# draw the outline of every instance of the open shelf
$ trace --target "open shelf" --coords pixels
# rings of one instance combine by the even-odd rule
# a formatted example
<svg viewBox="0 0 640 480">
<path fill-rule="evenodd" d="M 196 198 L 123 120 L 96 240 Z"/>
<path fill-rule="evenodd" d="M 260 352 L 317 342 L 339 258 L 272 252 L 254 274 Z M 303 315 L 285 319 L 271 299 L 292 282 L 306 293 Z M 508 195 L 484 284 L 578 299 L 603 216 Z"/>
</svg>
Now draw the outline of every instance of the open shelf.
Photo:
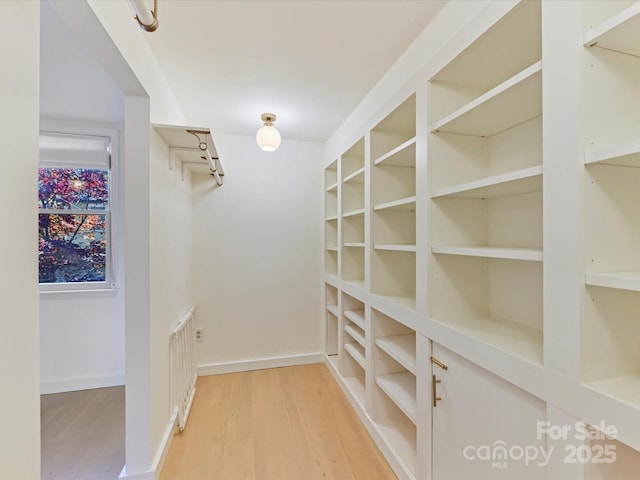
<svg viewBox="0 0 640 480">
<path fill-rule="evenodd" d="M 542 262 L 537 262 L 450 255 L 434 255 L 431 259 L 431 267 L 429 272 L 430 300 L 429 318 L 472 338 L 535 364 L 542 365 L 543 340 L 543 273 Z"/>
<path fill-rule="evenodd" d="M 457 247 L 433 246 L 431 250 L 435 254 L 440 254 L 466 256 L 490 258 L 541 262 L 543 258 L 541 249 L 537 249 L 506 247 L 475 246 L 469 247 Z"/>
<path fill-rule="evenodd" d="M 374 206 L 374 211 L 380 211 L 388 209 L 393 210 L 409 210 L 414 211 L 416 207 L 416 197 L 414 196 L 404 198 L 400 199 L 379 204 Z"/>
<path fill-rule="evenodd" d="M 542 190 L 542 166 L 538 165 L 497 175 L 482 179 L 445 188 L 434 189 L 430 197 L 435 198 L 449 196 L 463 198 L 471 198 L 486 199 L 532 192 Z"/>
<path fill-rule="evenodd" d="M 415 167 L 416 157 L 415 148 L 416 138 L 415 136 L 378 158 L 374 160 L 373 166 L 388 166 L 411 167 Z"/>
<path fill-rule="evenodd" d="M 363 368 L 349 355 L 344 359 L 348 365 L 346 368 L 349 373 L 343 376 L 343 380 L 347 386 L 347 387 L 358 403 L 364 408 L 366 395 L 365 390 L 365 373 Z"/>
<path fill-rule="evenodd" d="M 346 352 L 364 369 L 365 367 L 365 349 L 360 345 L 356 343 L 345 343 L 344 347 Z"/>
<path fill-rule="evenodd" d="M 584 45 L 592 47 L 595 46 L 635 56 L 640 56 L 640 2 L 636 2 L 607 19 L 602 23 L 593 27 L 586 32 L 584 36 Z"/>
<path fill-rule="evenodd" d="M 416 245 L 410 245 L 388 244 L 374 244 L 374 250 L 395 251 L 400 252 L 416 252 Z"/>
<path fill-rule="evenodd" d="M 416 287 L 416 267 L 415 252 L 383 250 L 373 250 L 371 257 L 371 266 L 372 272 L 371 285 L 371 289 L 373 293 L 383 296 L 392 302 L 397 303 L 406 308 L 415 309 Z"/>
<path fill-rule="evenodd" d="M 400 372 L 386 375 L 376 376 L 376 383 L 389 397 L 408 418 L 415 424 L 417 408 L 416 401 L 416 378 L 412 373 L 406 372 Z"/>
<path fill-rule="evenodd" d="M 585 155 L 585 165 L 599 164 L 598 163 L 614 165 L 640 168 L 640 140 L 636 140 L 622 145 L 618 145 L 608 148 L 602 149 L 597 151 L 589 152 Z"/>
<path fill-rule="evenodd" d="M 406 334 L 377 338 L 375 344 L 379 347 L 411 373 L 415 375 L 416 371 L 416 343 L 415 332 Z"/>
<path fill-rule="evenodd" d="M 365 238 L 364 213 L 356 215 L 351 215 L 343 218 L 342 227 L 342 237 L 344 244 L 364 244 Z"/>
<path fill-rule="evenodd" d="M 416 109 L 415 94 L 412 95 L 390 113 L 371 130 L 371 157 L 374 161 L 389 154 L 416 136 Z"/>
<path fill-rule="evenodd" d="M 364 309 L 344 310 L 343 315 L 350 321 L 356 325 L 362 330 L 366 330 Z"/>
<path fill-rule="evenodd" d="M 338 324 L 339 320 L 338 297 L 338 293 L 337 288 L 329 284 L 325 284 L 326 323 L 325 328 L 325 350 L 326 354 L 332 356 L 338 354 Z"/>
<path fill-rule="evenodd" d="M 361 242 L 345 242 L 344 245 L 345 247 L 364 248 L 365 246 L 365 244 Z"/>
<path fill-rule="evenodd" d="M 480 136 L 491 136 L 542 115 L 542 63 L 538 61 L 513 77 L 442 119 L 435 122 L 432 128 L 432 132 L 441 132 Z"/>
<path fill-rule="evenodd" d="M 543 338 L 541 329 L 532 328 L 517 322 L 505 320 L 496 317 L 484 316 L 470 316 L 466 317 L 460 317 L 450 321 L 442 322 L 436 318 L 431 319 L 441 323 L 467 336 L 536 365 L 543 366 Z"/>
<path fill-rule="evenodd" d="M 339 254 L 337 250 L 327 249 L 325 253 L 325 273 L 331 275 L 338 275 L 338 256 Z"/>
<path fill-rule="evenodd" d="M 326 188 L 326 192 L 330 192 L 337 191 L 338 185 L 338 183 L 337 182 L 330 185 Z"/>
<path fill-rule="evenodd" d="M 348 179 L 352 179 L 360 173 L 364 173 L 365 162 L 364 161 L 364 138 L 361 138 L 341 156 L 342 176 L 343 181 L 347 182 Z"/>
<path fill-rule="evenodd" d="M 376 425 L 381 434 L 387 441 L 389 446 L 395 457 L 399 459 L 406 471 L 416 479 L 417 472 L 416 425 L 403 414 L 400 414 L 390 418 L 382 418 L 376 421 Z"/>
<path fill-rule="evenodd" d="M 343 182 L 346 183 L 352 182 L 357 183 L 364 183 L 365 177 L 365 168 L 363 165 L 363 167 L 357 170 L 348 176 L 344 178 Z"/>
<path fill-rule="evenodd" d="M 361 208 L 353 210 L 343 213 L 343 219 L 355 216 L 364 215 L 365 211 L 365 209 L 364 208 Z"/>
<path fill-rule="evenodd" d="M 345 325 L 344 329 L 346 333 L 362 346 L 365 349 L 365 334 L 363 330 L 356 325 Z"/>
<path fill-rule="evenodd" d="M 610 273 L 588 273 L 585 277 L 585 281 L 586 285 L 634 291 L 640 292 L 640 272 L 614 272 Z"/>
<path fill-rule="evenodd" d="M 582 380 L 585 385 L 594 390 L 636 408 L 640 408 L 640 350 L 637 344 L 637 340 L 640 330 L 637 313 L 640 309 L 640 293 L 635 289 L 603 288 L 599 286 L 588 286 L 587 291 L 581 328 L 581 346 Z"/>
<path fill-rule="evenodd" d="M 343 246 L 341 259 L 342 263 L 341 275 L 342 279 L 351 282 L 361 282 L 364 286 L 365 270 L 365 249 L 359 246 L 355 247 L 346 246 Z"/>
</svg>

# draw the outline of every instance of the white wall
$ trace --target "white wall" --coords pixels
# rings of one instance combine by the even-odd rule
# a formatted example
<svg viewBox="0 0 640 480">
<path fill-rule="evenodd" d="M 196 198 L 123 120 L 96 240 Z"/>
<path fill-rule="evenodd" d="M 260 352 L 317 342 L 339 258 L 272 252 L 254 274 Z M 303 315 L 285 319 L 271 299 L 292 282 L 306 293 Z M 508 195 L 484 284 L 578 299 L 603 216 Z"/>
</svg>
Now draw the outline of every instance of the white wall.
<svg viewBox="0 0 640 480">
<path fill-rule="evenodd" d="M 203 342 L 198 345 L 198 360 L 201 374 L 219 371 L 212 365 L 320 352 L 322 348 L 322 185 L 321 165 L 323 146 L 317 143 L 284 141 L 278 151 L 270 153 L 261 152 L 253 137 L 217 135 L 215 139 L 225 172 L 224 185 L 218 188 L 210 175 L 193 175 L 193 227 L 194 289 L 197 308 L 197 325 L 205 329 Z"/>
<path fill-rule="evenodd" d="M 151 132 L 150 197 L 150 239 L 151 316 L 151 363 L 158 373 L 151 378 L 151 388 L 153 392 L 162 392 L 162 401 L 153 402 L 151 414 L 152 439 L 160 439 L 165 432 L 171 409 L 168 399 L 170 394 L 169 378 L 167 374 L 170 370 L 168 351 L 170 333 L 193 305 L 191 276 L 191 233 L 192 229 L 191 186 L 188 175 L 182 181 L 180 168 L 168 169 L 169 148 L 155 130 Z"/>
<path fill-rule="evenodd" d="M 107 293 L 41 293 L 40 314 L 40 347 L 41 393 L 49 393 L 124 384 L 125 363 L 124 348 L 124 310 L 122 289 Z M 124 93 L 93 56 L 71 32 L 47 2 L 43 2 L 41 9 L 40 118 L 72 120 L 81 124 L 89 122 L 122 126 L 124 119 Z M 122 198 L 115 197 L 112 205 L 122 207 Z M 114 252 L 122 249 L 114 237 Z M 122 278 L 121 266 L 117 265 L 117 277 Z M 120 218 L 115 211 L 113 220 Z"/>
<path fill-rule="evenodd" d="M 4 234 L 0 236 L 0 247 L 4 253 L 0 278 L 0 335 L 3 340 L 0 352 L 0 378 L 2 382 L 0 409 L 3 413 L 3 422 L 0 437 L 0 472 L 3 479 L 36 480 L 40 478 L 39 380 L 37 255 L 34 250 L 37 239 L 36 221 L 37 171 L 38 154 L 39 2 L 0 1 L 0 103 L 2 110 L 0 117 L 0 163 L 3 172 L 0 176 L 0 221 L 5 228 Z"/>
</svg>

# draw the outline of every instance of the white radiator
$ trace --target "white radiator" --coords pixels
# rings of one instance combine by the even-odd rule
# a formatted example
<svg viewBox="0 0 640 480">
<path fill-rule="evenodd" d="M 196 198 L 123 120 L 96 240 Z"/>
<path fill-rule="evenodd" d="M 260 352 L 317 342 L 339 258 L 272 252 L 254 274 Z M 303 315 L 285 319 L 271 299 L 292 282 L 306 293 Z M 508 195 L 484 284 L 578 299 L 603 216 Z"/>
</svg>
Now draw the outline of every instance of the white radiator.
<svg viewBox="0 0 640 480">
<path fill-rule="evenodd" d="M 197 367 L 195 355 L 195 344 L 194 317 L 195 307 L 191 309 L 180 322 L 171 335 L 170 343 L 171 361 L 171 376 L 172 404 L 178 420 L 180 431 L 184 430 L 195 393 L 195 386 L 197 375 Z"/>
</svg>

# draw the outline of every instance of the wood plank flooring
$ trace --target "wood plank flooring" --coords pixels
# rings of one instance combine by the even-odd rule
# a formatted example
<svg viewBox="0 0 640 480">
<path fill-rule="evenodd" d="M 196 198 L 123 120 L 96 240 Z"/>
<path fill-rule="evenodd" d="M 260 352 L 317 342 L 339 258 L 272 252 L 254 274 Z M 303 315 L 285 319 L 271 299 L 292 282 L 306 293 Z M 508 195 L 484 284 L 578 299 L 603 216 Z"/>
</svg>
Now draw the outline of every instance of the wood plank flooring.
<svg viewBox="0 0 640 480">
<path fill-rule="evenodd" d="M 175 436 L 159 480 L 391 480 L 396 478 L 324 364 L 307 365 L 202 377 L 198 379 L 196 396 L 185 432 Z"/>
<path fill-rule="evenodd" d="M 125 386 L 113 387 L 45 395 L 41 395 L 41 439 L 42 443 L 41 478 L 45 480 L 117 480 L 125 462 Z"/>
</svg>

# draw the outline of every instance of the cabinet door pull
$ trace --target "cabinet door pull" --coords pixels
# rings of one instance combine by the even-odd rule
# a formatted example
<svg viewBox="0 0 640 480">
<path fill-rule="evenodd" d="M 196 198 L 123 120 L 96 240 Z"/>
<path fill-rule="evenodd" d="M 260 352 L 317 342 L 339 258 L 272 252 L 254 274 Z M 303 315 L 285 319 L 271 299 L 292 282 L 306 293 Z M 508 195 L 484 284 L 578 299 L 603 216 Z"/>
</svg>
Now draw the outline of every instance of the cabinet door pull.
<svg viewBox="0 0 640 480">
<path fill-rule="evenodd" d="M 435 374 L 433 374 L 432 377 L 432 389 L 433 407 L 437 407 L 437 401 L 442 400 L 442 398 L 437 396 L 436 387 L 437 389 L 436 385 L 442 382 L 438 379 L 437 379 Z"/>
<path fill-rule="evenodd" d="M 432 356 L 431 355 L 430 359 L 432 363 L 438 366 L 444 370 L 448 370 L 448 366 L 441 361 L 436 358 Z"/>
</svg>

